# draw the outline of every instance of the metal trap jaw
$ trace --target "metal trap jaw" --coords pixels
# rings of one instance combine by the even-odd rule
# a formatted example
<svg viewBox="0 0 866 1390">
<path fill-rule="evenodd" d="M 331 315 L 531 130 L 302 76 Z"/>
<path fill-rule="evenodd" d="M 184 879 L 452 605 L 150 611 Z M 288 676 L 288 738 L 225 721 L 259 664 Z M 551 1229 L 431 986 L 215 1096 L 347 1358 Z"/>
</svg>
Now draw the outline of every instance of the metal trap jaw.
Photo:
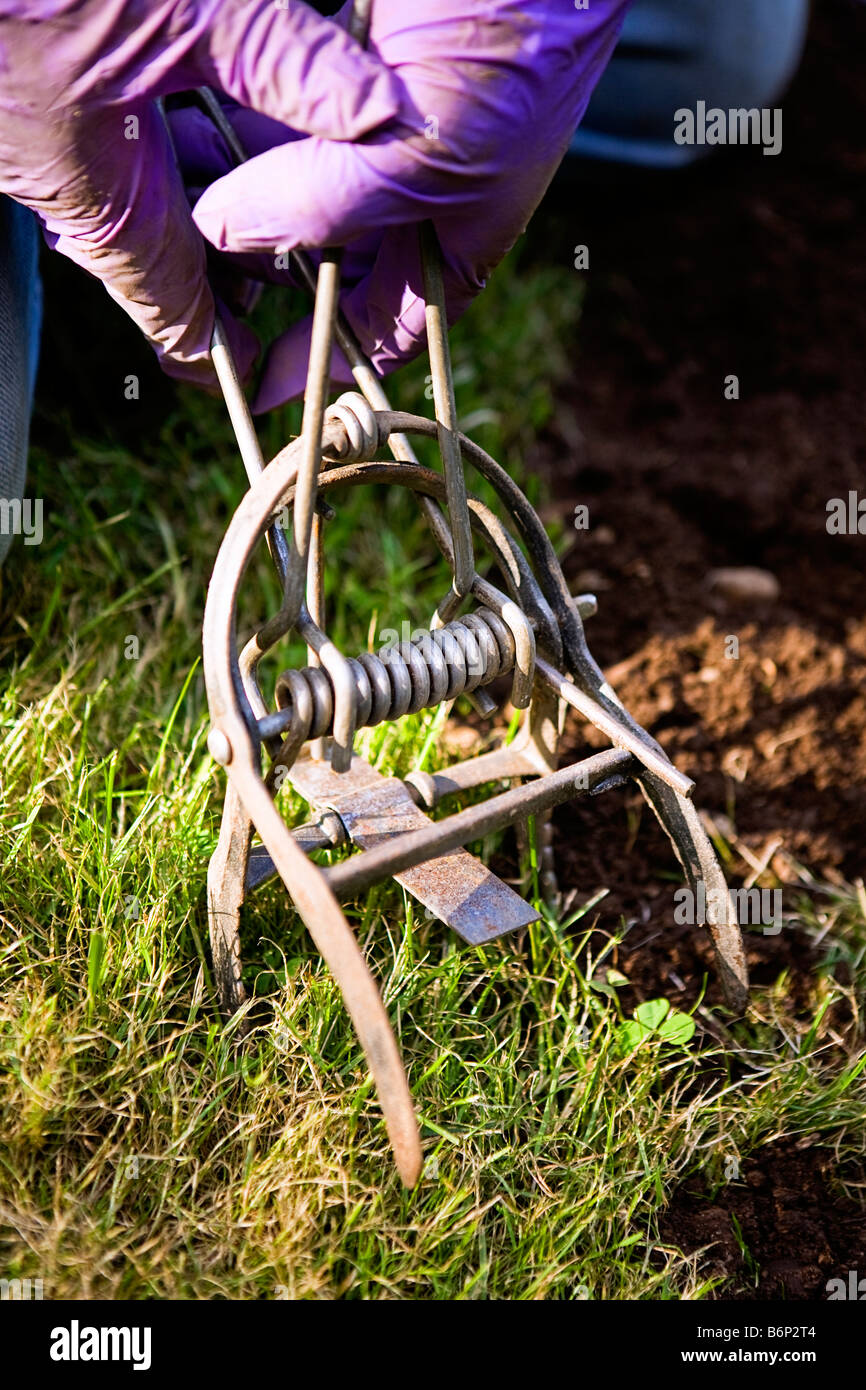
<svg viewBox="0 0 866 1390">
<path fill-rule="evenodd" d="M 316 296 L 301 434 L 265 463 L 225 336 L 217 322 L 211 352 L 250 484 L 227 529 L 210 580 L 203 627 L 203 661 L 211 724 L 208 748 L 228 779 L 219 839 L 208 870 L 209 931 L 222 1008 L 232 1014 L 245 1003 L 238 918 L 245 897 L 276 874 L 336 980 L 374 1077 L 397 1168 L 405 1184 L 414 1186 L 423 1168 L 420 1138 L 403 1063 L 378 989 L 339 902 L 390 876 L 469 944 L 483 944 L 536 920 L 539 914 L 463 847 L 491 832 L 535 818 L 542 842 L 541 886 L 549 898 L 556 892 L 548 818 L 556 805 L 630 782 L 636 783 L 669 836 L 688 884 L 702 904 L 727 1002 L 741 1012 L 748 986 L 741 934 L 720 866 L 692 801 L 693 784 L 623 707 L 589 652 L 582 623 L 595 601 L 572 596 L 541 520 L 506 470 L 459 430 L 450 361 L 441 257 L 434 228 L 429 222 L 419 229 L 435 418 L 392 411 L 383 386 L 339 309 L 340 254 L 327 249 L 317 269 L 305 252 L 293 252 L 295 273 Z M 325 545 L 331 497 L 361 483 L 404 487 L 414 495 L 451 577 L 428 630 L 378 653 L 344 656 L 327 632 L 324 593 Z M 486 687 L 502 676 L 509 678 L 511 704 L 525 713 L 514 741 L 435 772 L 386 778 L 353 751 L 355 732 L 469 695 L 487 714 L 495 708 Z M 263 540 L 269 547 L 282 595 L 281 607 L 242 644 L 236 631 L 239 593 L 251 558 Z M 603 733 L 611 747 L 560 767 L 558 749 L 565 711 L 572 710 Z M 258 673 L 262 657 L 291 633 L 299 635 L 309 652 L 307 667 L 281 672 L 268 705 Z M 312 809 L 308 822 L 291 830 L 278 809 L 277 792 L 286 779 Z M 329 372 L 335 341 L 349 363 L 357 389 L 331 402 Z M 434 821 L 428 813 L 472 789 L 507 783 L 510 788 Z M 466 466 L 476 469 L 499 500 L 496 511 L 466 491 Z M 410 440 L 418 436 L 437 439 L 442 471 L 421 465 Z M 358 851 L 323 869 L 309 858 L 315 851 L 342 846 Z M 213 118 L 226 129 L 219 106 L 204 94 Z M 291 513 L 288 534 L 275 518 Z M 501 576 L 501 588 L 481 571 Z"/>
<path fill-rule="evenodd" d="M 302 433 L 265 465 L 224 335 L 217 326 L 211 351 L 251 483 L 220 546 L 209 588 L 202 637 L 211 726 L 208 747 L 229 778 L 220 834 L 208 873 L 210 938 L 221 1003 L 231 1013 L 245 1003 L 238 923 L 244 896 L 277 874 L 340 987 L 375 1080 L 399 1174 L 411 1186 L 421 1173 L 421 1145 L 405 1072 L 381 997 L 339 902 L 392 875 L 432 914 L 472 944 L 486 943 L 537 918 L 537 913 L 462 846 L 534 815 L 542 825 L 557 804 L 634 781 L 667 831 L 691 888 L 700 884 L 724 993 L 732 1009 L 742 1009 L 748 988 L 741 935 L 719 865 L 690 797 L 693 785 L 622 706 L 589 652 L 582 623 L 593 602 L 571 596 L 545 527 L 511 477 L 458 427 L 449 354 L 440 256 L 433 227 L 420 229 L 435 419 L 392 411 L 379 380 L 338 310 L 339 254 L 326 251 L 317 272 L 303 253 L 296 255 L 301 273 L 316 293 Z M 375 654 L 347 658 L 327 634 L 323 584 L 328 505 L 341 489 L 370 483 L 407 488 L 415 497 L 450 571 L 450 582 L 427 632 Z M 385 778 L 352 750 L 356 731 L 470 695 L 490 709 L 487 685 L 507 675 L 512 705 L 526 712 L 513 742 L 435 772 Z M 242 645 L 237 636 L 238 595 L 251 557 L 264 538 L 276 567 L 283 599 L 280 609 Z M 564 711 L 571 708 L 610 740 L 609 749 L 560 768 L 557 755 Z M 298 633 L 311 653 L 307 667 L 281 672 L 269 707 L 259 683 L 260 659 L 290 632 Z M 329 404 L 329 367 L 335 338 L 350 363 L 358 389 Z M 286 778 L 313 810 L 309 823 L 290 830 L 279 810 L 275 795 Z M 511 788 L 435 821 L 428 813 L 462 792 L 506 782 Z M 497 512 L 466 491 L 465 466 L 475 467 L 499 499 Z M 422 466 L 411 446 L 412 435 L 437 438 L 442 470 Z M 321 869 L 308 856 L 342 844 L 360 851 Z M 542 854 L 542 887 L 550 894 L 556 889 L 549 842 Z M 274 519 L 286 507 L 292 515 L 289 536 Z M 482 567 L 502 577 L 502 588 L 481 575 Z"/>
</svg>

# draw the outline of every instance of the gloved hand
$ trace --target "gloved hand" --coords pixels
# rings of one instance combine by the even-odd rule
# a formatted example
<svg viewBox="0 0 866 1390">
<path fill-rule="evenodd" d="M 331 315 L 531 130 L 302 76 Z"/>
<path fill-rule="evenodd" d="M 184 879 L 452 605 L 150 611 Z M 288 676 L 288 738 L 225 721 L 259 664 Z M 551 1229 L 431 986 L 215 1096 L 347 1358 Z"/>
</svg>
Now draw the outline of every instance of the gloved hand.
<svg viewBox="0 0 866 1390">
<path fill-rule="evenodd" d="M 596 0 L 584 11 L 568 0 L 417 0 L 374 0 L 369 50 L 365 55 L 336 25 L 291 0 L 0 0 L 0 187 L 35 209 L 56 246 L 98 275 L 150 336 L 170 371 L 203 380 L 214 307 L 204 277 L 204 258 L 152 97 L 206 83 L 251 110 L 238 115 L 255 158 L 207 188 L 192 214 L 205 237 L 222 251 L 269 254 L 297 246 L 348 245 L 345 311 L 362 344 L 382 372 L 415 354 L 424 343 L 424 307 L 415 223 L 432 216 L 443 248 L 449 319 L 457 318 L 519 235 L 553 175 L 612 49 L 629 0 Z M 309 327 L 302 323 L 271 349 L 256 406 L 265 410 L 303 389 Z M 234 347 L 243 371 L 256 351 L 251 333 L 233 324 Z M 227 166 L 210 149 L 201 156 L 217 175 Z M 129 117 L 138 119 L 138 140 L 129 138 Z M 335 377 L 348 379 L 345 363 L 334 362 Z"/>
<path fill-rule="evenodd" d="M 319 139 L 354 140 L 397 114 L 402 100 L 401 85 L 375 57 L 366 55 L 338 26 L 293 0 L 95 0 L 0 0 L 0 189 L 35 210 L 49 243 L 99 278 L 152 341 L 165 367 L 175 376 L 204 383 L 213 380 L 208 354 L 215 307 L 205 275 L 205 248 L 194 222 L 155 97 L 204 84 Z M 226 317 L 226 325 L 241 371 L 246 375 L 259 349 L 251 331 Z"/>
</svg>

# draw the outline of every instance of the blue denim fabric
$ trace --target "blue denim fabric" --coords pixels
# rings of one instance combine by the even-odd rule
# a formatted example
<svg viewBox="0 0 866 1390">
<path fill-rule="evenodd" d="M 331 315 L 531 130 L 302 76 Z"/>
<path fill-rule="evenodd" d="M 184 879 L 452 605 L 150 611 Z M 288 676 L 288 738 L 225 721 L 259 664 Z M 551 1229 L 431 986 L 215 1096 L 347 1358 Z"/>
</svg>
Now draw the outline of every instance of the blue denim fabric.
<svg viewBox="0 0 866 1390">
<path fill-rule="evenodd" d="M 38 272 L 39 233 L 35 217 L 26 209 L 0 194 L 0 499 L 12 502 L 23 497 L 25 487 L 29 426 L 38 360 L 42 307 L 41 283 Z M 5 507 L 0 514 L 0 563 L 8 551 L 14 536 L 3 533 L 4 520 L 8 527 L 9 509 Z"/>
<path fill-rule="evenodd" d="M 698 101 L 723 109 L 773 106 L 799 66 L 808 26 L 809 0 L 637 0 L 626 17 L 620 41 L 594 95 L 571 147 L 574 154 L 617 162 L 657 167 L 677 167 L 711 152 L 705 147 L 679 145 L 674 142 L 674 112 L 681 107 L 694 110 Z"/>
</svg>

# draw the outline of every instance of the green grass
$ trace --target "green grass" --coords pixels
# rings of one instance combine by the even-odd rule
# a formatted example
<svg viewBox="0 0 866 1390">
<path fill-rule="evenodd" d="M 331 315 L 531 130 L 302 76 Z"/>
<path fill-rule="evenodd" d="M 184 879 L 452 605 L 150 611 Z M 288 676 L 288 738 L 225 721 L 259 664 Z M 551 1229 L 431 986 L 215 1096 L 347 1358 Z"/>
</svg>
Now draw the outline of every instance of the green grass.
<svg viewBox="0 0 866 1390">
<path fill-rule="evenodd" d="M 51 500 L 43 547 L 17 550 L 4 578 L 0 648 L 0 846 L 2 885 L 0 1274 L 43 1278 L 46 1297 L 699 1298 L 712 1291 L 699 1262 L 662 1243 L 657 1219 L 672 1189 L 689 1173 L 721 1185 L 726 1164 L 780 1135 L 813 1135 L 845 1158 L 863 1153 L 864 1065 L 861 1019 L 866 929 L 863 890 L 805 888 L 796 921 L 822 943 L 808 1008 L 793 1010 L 784 978 L 755 993 L 751 1017 L 732 1026 L 724 1049 L 704 1026 L 682 1047 L 651 1035 L 629 1050 L 610 943 L 601 957 L 586 953 L 595 909 L 474 951 L 422 918 L 394 884 L 380 886 L 350 909 L 403 1048 L 428 1160 L 422 1186 L 407 1195 L 393 1172 L 374 1094 L 338 992 L 278 884 L 267 887 L 244 911 L 247 980 L 274 1008 L 244 1047 L 216 1011 L 206 948 L 205 872 L 218 827 L 223 777 L 210 761 L 198 646 L 205 585 L 225 523 L 243 492 L 241 470 L 219 405 L 188 393 L 158 440 L 142 440 L 138 455 L 118 442 L 70 439 L 67 457 L 34 457 L 31 492 Z M 460 415 L 533 493 L 523 455 L 553 412 L 552 390 L 568 369 L 580 304 L 579 286 L 567 271 L 518 270 L 511 261 L 454 336 Z M 356 490 L 330 525 L 329 622 L 345 651 L 362 650 L 381 627 L 426 618 L 446 581 L 408 497 Z M 362 747 L 379 766 L 400 771 L 442 757 L 432 714 L 362 735 Z M 265 556 L 256 568 L 247 620 L 272 609 L 276 591 Z M 423 411 L 425 367 L 412 367 L 394 385 L 398 405 Z M 298 425 L 295 410 L 263 427 L 271 451 Z"/>
</svg>

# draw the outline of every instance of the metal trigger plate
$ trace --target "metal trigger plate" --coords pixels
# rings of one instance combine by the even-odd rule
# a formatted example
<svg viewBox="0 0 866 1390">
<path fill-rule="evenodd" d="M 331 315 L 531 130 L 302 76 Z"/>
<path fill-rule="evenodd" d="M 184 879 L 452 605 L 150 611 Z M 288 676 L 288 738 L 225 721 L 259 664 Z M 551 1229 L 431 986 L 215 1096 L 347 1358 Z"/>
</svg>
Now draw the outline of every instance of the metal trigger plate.
<svg viewBox="0 0 866 1390">
<path fill-rule="evenodd" d="M 513 890 L 463 848 L 394 875 L 397 881 L 435 917 L 448 925 L 468 944 L 481 945 L 538 919 L 540 915 Z M 347 773 L 334 773 L 328 762 L 304 758 L 295 763 L 288 774 L 292 786 L 318 811 L 333 810 L 339 815 L 353 844 L 366 850 L 406 832 L 422 830 L 431 823 L 399 780 L 382 776 L 356 755 Z"/>
</svg>

